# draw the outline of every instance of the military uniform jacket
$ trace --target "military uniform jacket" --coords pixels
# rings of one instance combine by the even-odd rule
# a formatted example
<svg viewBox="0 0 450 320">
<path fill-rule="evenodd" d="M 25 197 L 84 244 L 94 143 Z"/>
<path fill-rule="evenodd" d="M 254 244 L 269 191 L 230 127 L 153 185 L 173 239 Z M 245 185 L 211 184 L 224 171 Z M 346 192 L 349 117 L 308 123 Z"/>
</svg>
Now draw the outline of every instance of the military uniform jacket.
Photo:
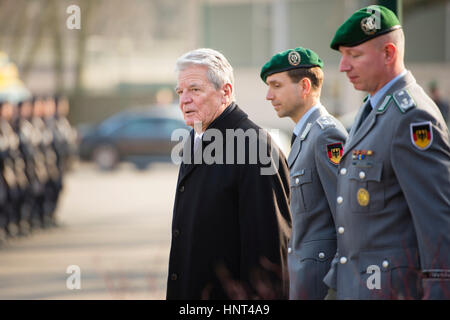
<svg viewBox="0 0 450 320">
<path fill-rule="evenodd" d="M 323 280 L 330 267 L 330 263 L 336 252 L 336 234 L 333 216 L 336 200 L 336 183 L 338 172 L 338 165 L 347 133 L 344 127 L 321 106 L 311 113 L 293 144 L 288 160 L 290 172 L 291 200 L 291 210 L 293 225 L 292 235 L 290 240 L 288 260 L 290 284 L 290 299 L 323 299 L 327 293 L 327 287 Z"/>
<path fill-rule="evenodd" d="M 289 208 L 289 178 L 286 160 L 279 149 L 274 146 L 279 155 L 279 169 L 272 175 L 261 175 L 262 163 L 252 164 L 231 164 L 181 163 L 173 211 L 172 233 L 167 286 L 167 299 L 242 299 L 265 298 L 273 299 L 288 298 L 287 248 L 291 229 L 291 218 Z M 211 129 L 221 130 L 224 138 L 226 129 L 259 130 L 260 128 L 248 119 L 247 115 L 233 103 L 208 128 L 205 134 Z M 204 135 L 200 151 L 210 147 Z M 246 158 L 249 154 L 249 143 L 245 143 Z M 223 151 L 227 153 L 225 145 Z"/>
<path fill-rule="evenodd" d="M 449 132 L 437 107 L 416 82 L 410 72 L 393 84 L 379 104 L 375 106 L 358 130 L 353 126 L 346 143 L 340 165 L 337 191 L 336 226 L 338 230 L 338 253 L 333 267 L 326 279 L 327 285 L 337 288 L 337 299 L 449 299 L 450 289 L 449 283 L 450 187 L 450 157 Z M 362 107 L 354 123 L 358 124 Z"/>
</svg>

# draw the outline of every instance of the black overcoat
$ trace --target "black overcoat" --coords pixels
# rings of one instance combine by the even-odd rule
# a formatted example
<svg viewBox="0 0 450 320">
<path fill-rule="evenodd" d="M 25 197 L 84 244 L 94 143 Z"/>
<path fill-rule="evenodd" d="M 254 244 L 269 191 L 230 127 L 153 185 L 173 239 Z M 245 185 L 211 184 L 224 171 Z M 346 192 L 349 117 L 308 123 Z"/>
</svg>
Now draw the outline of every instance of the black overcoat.
<svg viewBox="0 0 450 320">
<path fill-rule="evenodd" d="M 217 163 L 185 164 L 189 161 L 184 161 L 180 166 L 174 205 L 172 227 L 172 236 L 167 287 L 167 299 L 287 299 L 288 291 L 287 248 L 291 230 L 291 217 L 289 209 L 289 175 L 285 157 L 275 144 L 268 138 L 268 154 L 272 159 L 272 167 L 277 168 L 274 174 L 262 174 L 261 170 L 264 166 L 262 157 L 258 157 L 257 163 L 251 162 L 249 155 L 251 139 L 247 139 L 244 147 L 246 159 L 244 164 L 237 164 L 237 141 L 234 137 L 235 146 L 234 163 L 226 162 L 226 129 L 241 129 L 245 132 L 260 130 L 236 104 L 232 103 L 206 130 L 215 129 L 223 133 L 223 164 Z M 259 134 L 258 139 L 258 147 L 263 146 L 264 134 Z M 208 141 L 202 141 L 202 150 L 207 151 Z M 190 143 L 192 147 L 192 133 Z"/>
</svg>

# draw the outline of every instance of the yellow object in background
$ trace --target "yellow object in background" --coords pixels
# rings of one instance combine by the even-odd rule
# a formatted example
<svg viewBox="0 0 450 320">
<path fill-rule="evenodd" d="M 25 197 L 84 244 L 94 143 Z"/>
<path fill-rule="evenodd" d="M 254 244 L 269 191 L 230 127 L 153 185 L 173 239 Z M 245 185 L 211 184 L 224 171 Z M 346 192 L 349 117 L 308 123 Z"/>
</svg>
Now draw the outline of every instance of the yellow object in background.
<svg viewBox="0 0 450 320">
<path fill-rule="evenodd" d="M 12 103 L 16 103 L 22 100 L 31 98 L 31 94 L 22 81 L 20 80 L 18 70 L 16 65 L 10 61 L 8 55 L 4 52 L 0 51 L 0 101 L 8 101 Z"/>
</svg>

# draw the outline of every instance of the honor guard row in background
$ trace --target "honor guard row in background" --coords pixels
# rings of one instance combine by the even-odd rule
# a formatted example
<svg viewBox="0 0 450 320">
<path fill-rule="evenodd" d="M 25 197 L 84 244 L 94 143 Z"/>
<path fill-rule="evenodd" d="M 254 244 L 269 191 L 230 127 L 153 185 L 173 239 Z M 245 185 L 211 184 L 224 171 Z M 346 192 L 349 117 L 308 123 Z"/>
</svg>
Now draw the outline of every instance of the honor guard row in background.
<svg viewBox="0 0 450 320">
<path fill-rule="evenodd" d="M 33 230 L 57 225 L 55 213 L 59 195 L 63 186 L 63 175 L 70 166 L 70 161 L 76 153 L 76 133 L 67 120 L 69 105 L 66 98 L 57 96 L 53 97 L 37 97 L 15 103 L 0 100 L 0 245 L 11 237 L 28 234 Z"/>
</svg>

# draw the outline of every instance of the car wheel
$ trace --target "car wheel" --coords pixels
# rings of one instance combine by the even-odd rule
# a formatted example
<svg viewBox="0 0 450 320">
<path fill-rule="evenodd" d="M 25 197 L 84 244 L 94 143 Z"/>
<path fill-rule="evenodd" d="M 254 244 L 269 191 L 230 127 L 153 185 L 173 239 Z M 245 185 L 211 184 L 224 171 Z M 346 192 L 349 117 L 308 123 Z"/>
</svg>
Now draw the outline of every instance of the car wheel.
<svg viewBox="0 0 450 320">
<path fill-rule="evenodd" d="M 141 161 L 142 162 L 135 162 L 134 164 L 137 170 L 142 170 L 142 171 L 147 169 L 149 165 L 149 162 L 145 162 Z"/>
<path fill-rule="evenodd" d="M 119 158 L 117 150 L 112 146 L 110 145 L 101 145 L 94 150 L 93 155 L 93 159 L 94 161 L 98 166 L 101 170 L 110 170 L 114 169 L 117 165 Z"/>
</svg>

